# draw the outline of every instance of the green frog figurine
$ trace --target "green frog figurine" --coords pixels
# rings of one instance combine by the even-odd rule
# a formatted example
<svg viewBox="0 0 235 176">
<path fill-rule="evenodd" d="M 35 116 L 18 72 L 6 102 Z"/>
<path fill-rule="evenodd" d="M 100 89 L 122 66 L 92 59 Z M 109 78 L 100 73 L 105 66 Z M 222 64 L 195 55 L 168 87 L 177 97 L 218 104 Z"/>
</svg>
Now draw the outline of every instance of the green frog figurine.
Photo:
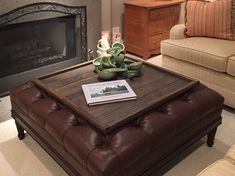
<svg viewBox="0 0 235 176">
<path fill-rule="evenodd" d="M 124 52 L 125 48 L 124 44 L 117 42 L 115 42 L 112 46 L 111 48 L 110 48 L 106 51 L 108 55 L 103 56 L 95 58 L 93 61 L 93 65 L 95 66 L 95 71 L 101 79 L 106 80 L 112 80 L 116 78 L 118 76 L 124 78 L 132 78 L 140 76 L 141 72 L 142 62 L 139 62 L 126 59 L 125 56 Z"/>
</svg>

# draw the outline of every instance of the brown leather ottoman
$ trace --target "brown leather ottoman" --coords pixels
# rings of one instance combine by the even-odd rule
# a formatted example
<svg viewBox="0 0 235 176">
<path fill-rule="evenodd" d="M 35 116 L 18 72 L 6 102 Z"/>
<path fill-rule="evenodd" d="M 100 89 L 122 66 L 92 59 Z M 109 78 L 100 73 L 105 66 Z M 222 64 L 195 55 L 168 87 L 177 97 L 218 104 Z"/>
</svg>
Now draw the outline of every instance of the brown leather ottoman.
<svg viewBox="0 0 235 176">
<path fill-rule="evenodd" d="M 65 169 L 69 175 L 78 176 L 121 176 L 144 175 L 152 175 L 154 171 L 165 164 L 178 153 L 205 135 L 208 135 L 208 145 L 212 146 L 217 127 L 221 122 L 221 113 L 224 100 L 222 96 L 202 85 L 197 86 L 186 93 L 175 98 L 157 108 L 152 110 L 133 121 L 124 125 L 108 134 L 104 134 L 84 121 L 75 113 L 54 98 L 50 96 L 30 82 L 17 87 L 11 91 L 12 115 L 16 122 L 19 139 L 23 139 L 25 130 Z"/>
</svg>

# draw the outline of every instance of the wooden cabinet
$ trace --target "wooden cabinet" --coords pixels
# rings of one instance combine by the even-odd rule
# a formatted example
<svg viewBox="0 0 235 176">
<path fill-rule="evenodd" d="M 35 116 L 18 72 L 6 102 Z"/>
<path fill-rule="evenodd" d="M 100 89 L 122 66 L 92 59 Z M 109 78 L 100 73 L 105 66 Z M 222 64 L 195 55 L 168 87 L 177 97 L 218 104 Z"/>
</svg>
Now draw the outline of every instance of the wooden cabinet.
<svg viewBox="0 0 235 176">
<path fill-rule="evenodd" d="M 172 26 L 178 23 L 179 19 L 180 11 L 180 4 L 184 1 L 180 0 L 159 1 L 155 0 L 134 0 L 136 1 L 125 2 L 125 25 L 124 39 L 127 52 L 135 54 L 141 56 L 145 59 L 147 59 L 153 54 L 160 54 L 160 41 L 169 38 L 169 32 Z"/>
</svg>

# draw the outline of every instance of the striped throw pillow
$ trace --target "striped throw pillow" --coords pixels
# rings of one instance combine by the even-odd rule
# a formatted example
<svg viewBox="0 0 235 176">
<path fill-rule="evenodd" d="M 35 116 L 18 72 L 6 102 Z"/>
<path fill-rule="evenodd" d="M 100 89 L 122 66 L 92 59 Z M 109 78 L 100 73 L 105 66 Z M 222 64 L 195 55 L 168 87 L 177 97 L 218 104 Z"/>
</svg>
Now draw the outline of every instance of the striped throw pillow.
<svg viewBox="0 0 235 176">
<path fill-rule="evenodd" d="M 196 36 L 209 37 L 218 38 L 222 39 L 235 40 L 235 0 L 188 0 L 186 3 L 186 35 L 191 36 Z"/>
</svg>

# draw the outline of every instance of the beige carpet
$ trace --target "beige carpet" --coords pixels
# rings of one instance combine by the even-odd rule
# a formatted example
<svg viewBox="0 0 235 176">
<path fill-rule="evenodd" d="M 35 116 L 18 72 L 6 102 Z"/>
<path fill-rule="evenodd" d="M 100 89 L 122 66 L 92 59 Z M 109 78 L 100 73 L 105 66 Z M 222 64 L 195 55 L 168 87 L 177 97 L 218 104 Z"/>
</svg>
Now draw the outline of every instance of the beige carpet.
<svg viewBox="0 0 235 176">
<path fill-rule="evenodd" d="M 18 140 L 15 125 L 13 120 L 10 120 L 0 123 L 0 176 L 68 176 L 58 164 L 28 135 L 23 141 Z M 204 138 L 200 141 L 195 144 L 187 150 L 180 156 L 172 162 L 172 168 L 166 168 L 166 170 L 171 169 L 163 175 L 165 176 L 193 176 L 195 175 L 204 168 L 216 160 L 222 158 L 225 153 L 230 146 L 235 143 L 235 111 L 227 108 L 226 107 L 222 114 L 223 116 L 223 124 L 219 128 L 216 135 L 215 145 L 211 148 L 207 147 L 205 143 L 206 139 Z M 10 104 L 9 97 L 5 97 L 0 99 L 0 119 L 10 119 Z M 150 62 L 159 63 L 159 60 L 150 60 Z"/>
</svg>

